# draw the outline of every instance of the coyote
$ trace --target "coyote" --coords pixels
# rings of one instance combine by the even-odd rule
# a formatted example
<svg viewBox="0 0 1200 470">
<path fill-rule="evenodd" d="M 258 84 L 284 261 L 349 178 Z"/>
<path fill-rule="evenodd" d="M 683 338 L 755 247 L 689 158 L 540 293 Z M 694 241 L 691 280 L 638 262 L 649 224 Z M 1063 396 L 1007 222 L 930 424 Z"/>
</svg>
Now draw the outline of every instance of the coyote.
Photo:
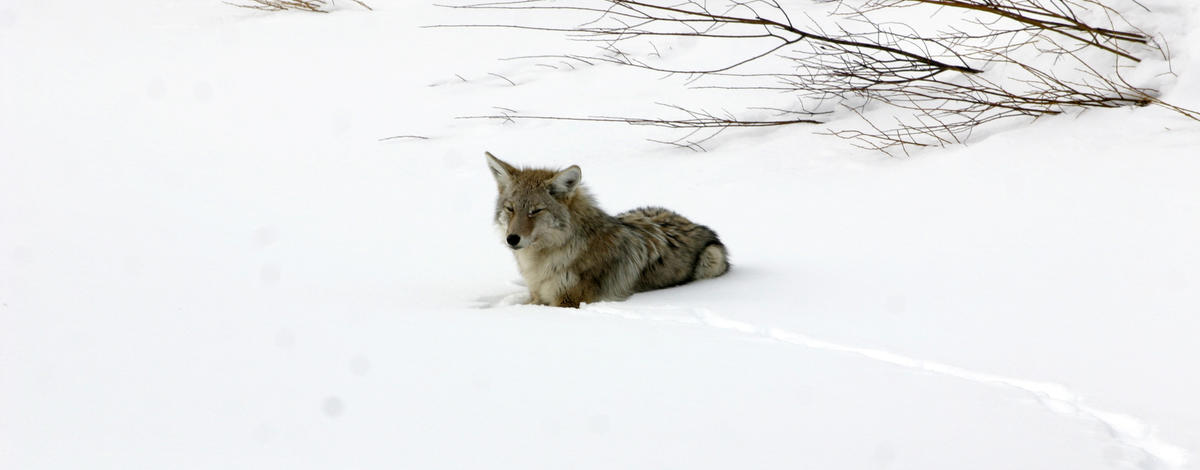
<svg viewBox="0 0 1200 470">
<path fill-rule="evenodd" d="M 574 165 L 560 171 L 541 169 L 518 169 L 485 151 L 490 169 L 497 183 L 499 192 L 495 208 L 494 220 L 507 245 L 513 252 L 520 271 L 529 289 L 531 303 L 576 308 L 582 303 L 625 299 L 634 293 L 684 284 L 696 280 L 720 276 L 729 269 L 726 250 L 715 232 L 667 209 L 644 206 L 612 217 L 598 207 L 588 190 L 580 184 L 582 170 Z"/>
</svg>

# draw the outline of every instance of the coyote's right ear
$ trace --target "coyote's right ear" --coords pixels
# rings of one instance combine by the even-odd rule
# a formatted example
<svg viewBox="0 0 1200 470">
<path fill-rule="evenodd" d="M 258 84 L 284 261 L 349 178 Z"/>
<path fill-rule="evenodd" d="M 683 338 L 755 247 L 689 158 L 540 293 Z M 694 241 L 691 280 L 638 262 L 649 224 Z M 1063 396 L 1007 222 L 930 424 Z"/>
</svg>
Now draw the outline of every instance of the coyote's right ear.
<svg viewBox="0 0 1200 470">
<path fill-rule="evenodd" d="M 513 167 L 497 158 L 489 152 L 484 151 L 487 159 L 490 170 L 494 177 L 501 191 L 508 187 L 511 183 L 513 175 L 517 170 Z"/>
</svg>

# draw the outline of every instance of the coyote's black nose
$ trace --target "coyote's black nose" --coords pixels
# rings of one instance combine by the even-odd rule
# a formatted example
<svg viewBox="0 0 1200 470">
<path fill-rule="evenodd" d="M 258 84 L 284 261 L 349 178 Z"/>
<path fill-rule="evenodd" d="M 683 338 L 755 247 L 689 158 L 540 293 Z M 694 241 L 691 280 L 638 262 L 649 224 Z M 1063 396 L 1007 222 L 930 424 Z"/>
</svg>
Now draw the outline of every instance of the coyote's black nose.
<svg viewBox="0 0 1200 470">
<path fill-rule="evenodd" d="M 510 234 L 506 239 L 507 243 L 512 247 L 516 247 L 520 241 L 520 236 L 516 234 Z"/>
</svg>

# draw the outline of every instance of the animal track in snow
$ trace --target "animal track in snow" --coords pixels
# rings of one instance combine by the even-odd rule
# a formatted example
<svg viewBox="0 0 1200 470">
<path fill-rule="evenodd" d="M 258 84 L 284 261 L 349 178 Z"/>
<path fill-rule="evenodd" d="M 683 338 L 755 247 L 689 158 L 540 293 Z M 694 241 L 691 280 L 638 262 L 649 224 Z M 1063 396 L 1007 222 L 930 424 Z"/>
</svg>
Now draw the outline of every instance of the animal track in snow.
<svg viewBox="0 0 1200 470">
<path fill-rule="evenodd" d="M 1163 441 L 1156 436 L 1153 426 L 1136 417 L 1087 405 L 1079 394 L 1060 384 L 1028 380 L 981 372 L 943 363 L 915 358 L 883 350 L 846 345 L 820 339 L 785 329 L 760 326 L 727 318 L 703 308 L 665 307 L 638 307 L 634 310 L 606 304 L 593 304 L 582 307 L 580 312 L 598 314 L 634 320 L 687 325 L 699 325 L 715 329 L 735 332 L 744 336 L 819 350 L 848 354 L 901 367 L 955 378 L 990 386 L 1014 389 L 1028 394 L 1049 411 L 1066 417 L 1089 422 L 1101 428 L 1119 445 L 1143 457 L 1136 465 L 1145 470 L 1181 470 L 1189 459 L 1188 451 L 1182 447 Z"/>
</svg>

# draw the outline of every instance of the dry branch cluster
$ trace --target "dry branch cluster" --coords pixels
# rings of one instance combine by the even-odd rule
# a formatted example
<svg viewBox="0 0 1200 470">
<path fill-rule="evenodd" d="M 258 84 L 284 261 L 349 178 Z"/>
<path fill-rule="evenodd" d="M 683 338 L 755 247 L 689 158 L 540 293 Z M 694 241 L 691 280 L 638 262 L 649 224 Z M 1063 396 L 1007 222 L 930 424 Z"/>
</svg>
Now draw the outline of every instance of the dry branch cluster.
<svg viewBox="0 0 1200 470">
<path fill-rule="evenodd" d="M 830 132 L 864 147 L 886 151 L 962 142 L 980 125 L 1002 119 L 1051 115 L 1082 109 L 1158 105 L 1200 121 L 1200 114 L 1160 101 L 1155 90 L 1130 83 L 1124 73 L 1147 56 L 1167 57 L 1159 43 L 1124 19 L 1118 11 L 1095 0 L 821 0 L 829 14 L 818 19 L 775 0 L 518 0 L 469 5 L 465 8 L 571 12 L 591 15 L 587 22 L 579 25 L 458 25 L 520 28 L 563 32 L 578 40 L 598 41 L 601 52 L 591 59 L 686 76 L 692 86 L 784 93 L 790 106 L 780 106 L 778 119 L 751 119 L 687 110 L 686 106 L 673 106 L 690 114 L 681 119 L 624 118 L 627 123 L 700 129 L 816 123 L 816 114 L 844 110 L 863 118 L 863 129 L 838 129 Z M 706 44 L 736 42 L 734 50 L 743 52 L 724 63 L 668 65 L 653 43 L 674 38 L 692 38 Z M 922 25 L 936 25 L 936 30 L 918 30 L 904 16 L 917 17 Z M 691 135 L 680 141 L 689 147 L 698 145 Z M 648 41 L 654 54 L 637 52 Z M 620 118 L 572 118 L 611 121 Z M 504 116 L 510 118 L 546 116 Z"/>
<path fill-rule="evenodd" d="M 244 8 L 254 9 L 268 11 L 274 11 L 293 10 L 324 13 L 330 12 L 335 5 L 333 0 L 244 0 L 249 3 L 239 3 L 225 2 L 231 5 Z M 361 0 L 348 0 L 368 10 L 373 9 Z"/>
</svg>

